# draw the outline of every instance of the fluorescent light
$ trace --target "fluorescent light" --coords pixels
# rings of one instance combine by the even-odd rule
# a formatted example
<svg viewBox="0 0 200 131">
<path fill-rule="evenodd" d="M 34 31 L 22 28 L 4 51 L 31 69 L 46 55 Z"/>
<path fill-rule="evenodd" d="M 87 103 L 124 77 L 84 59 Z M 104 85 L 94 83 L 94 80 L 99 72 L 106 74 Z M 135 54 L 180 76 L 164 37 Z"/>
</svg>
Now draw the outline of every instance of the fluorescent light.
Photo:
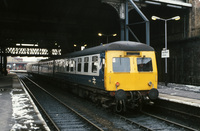
<svg viewBox="0 0 200 131">
<path fill-rule="evenodd" d="M 150 1 L 145 1 L 145 3 L 150 4 L 157 5 L 161 5 L 161 3 L 154 2 Z"/>
<path fill-rule="evenodd" d="M 34 46 L 34 44 L 21 44 L 21 46 Z"/>
<path fill-rule="evenodd" d="M 168 4 L 166 5 L 169 7 L 177 8 L 181 9 L 183 7 L 174 5 Z"/>
</svg>

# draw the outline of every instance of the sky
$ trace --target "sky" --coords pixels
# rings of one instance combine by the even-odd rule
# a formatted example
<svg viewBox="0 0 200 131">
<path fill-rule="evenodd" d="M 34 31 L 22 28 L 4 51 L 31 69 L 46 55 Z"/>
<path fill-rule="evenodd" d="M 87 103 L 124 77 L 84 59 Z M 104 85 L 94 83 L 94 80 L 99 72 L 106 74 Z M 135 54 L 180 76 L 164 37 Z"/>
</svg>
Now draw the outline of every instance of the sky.
<svg viewBox="0 0 200 131">
<path fill-rule="evenodd" d="M 20 57 L 18 58 L 23 58 L 23 61 L 28 62 L 34 62 L 38 61 L 42 59 L 47 59 L 47 57 Z"/>
</svg>

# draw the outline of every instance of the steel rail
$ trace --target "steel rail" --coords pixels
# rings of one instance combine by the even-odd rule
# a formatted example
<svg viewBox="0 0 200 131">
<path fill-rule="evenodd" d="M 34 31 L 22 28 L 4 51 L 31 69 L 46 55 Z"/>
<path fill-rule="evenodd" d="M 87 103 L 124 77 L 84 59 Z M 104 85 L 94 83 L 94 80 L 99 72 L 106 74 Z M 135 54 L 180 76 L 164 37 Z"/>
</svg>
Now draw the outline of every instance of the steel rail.
<svg viewBox="0 0 200 131">
<path fill-rule="evenodd" d="M 185 115 L 192 117 L 196 117 L 196 118 L 200 119 L 200 116 L 195 115 L 187 113 L 186 112 L 180 111 L 173 109 L 168 108 L 156 105 L 154 106 L 161 108 L 162 108 L 166 110 L 168 110 L 172 112 L 174 112 Z"/>
<path fill-rule="evenodd" d="M 125 117 L 118 114 L 113 114 L 119 117 L 121 118 L 119 119 L 124 119 L 125 121 L 130 123 L 130 124 L 138 126 L 138 127 L 143 129 L 147 131 L 153 131 L 153 130 L 143 125 L 133 121 Z"/>
<path fill-rule="evenodd" d="M 199 131 L 193 128 L 188 127 L 184 125 L 182 125 L 178 123 L 165 119 L 151 114 L 143 111 L 139 111 L 144 114 L 152 117 L 166 122 L 168 123 L 176 126 L 179 127 L 189 130 L 194 131 Z"/>
<path fill-rule="evenodd" d="M 48 114 L 39 102 L 33 94 L 25 83 L 20 77 L 19 80 L 23 85 L 26 90 L 27 90 L 30 95 L 31 95 L 32 99 L 35 99 L 33 101 L 37 103 L 35 104 L 39 106 L 39 107 L 46 116 L 53 126 L 57 131 L 60 131 L 59 127 L 58 127 Z"/>
<path fill-rule="evenodd" d="M 41 89 L 55 99 L 60 103 L 69 109 L 80 117 L 94 127 L 98 130 L 101 131 L 102 131 L 104 130 L 92 122 L 82 115 L 70 107 L 60 100 L 53 95 L 51 94 L 36 83 L 27 77 L 24 77 L 27 79 L 35 85 Z"/>
</svg>

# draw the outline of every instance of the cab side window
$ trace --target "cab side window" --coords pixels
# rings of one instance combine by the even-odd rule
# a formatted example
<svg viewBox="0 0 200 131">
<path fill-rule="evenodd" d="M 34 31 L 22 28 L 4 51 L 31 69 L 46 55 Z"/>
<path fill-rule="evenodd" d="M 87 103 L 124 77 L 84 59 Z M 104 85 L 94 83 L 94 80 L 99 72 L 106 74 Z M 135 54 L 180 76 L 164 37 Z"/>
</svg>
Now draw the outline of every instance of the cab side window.
<svg viewBox="0 0 200 131">
<path fill-rule="evenodd" d="M 98 65 L 98 56 L 93 56 L 92 59 L 92 73 L 97 73 Z"/>
</svg>

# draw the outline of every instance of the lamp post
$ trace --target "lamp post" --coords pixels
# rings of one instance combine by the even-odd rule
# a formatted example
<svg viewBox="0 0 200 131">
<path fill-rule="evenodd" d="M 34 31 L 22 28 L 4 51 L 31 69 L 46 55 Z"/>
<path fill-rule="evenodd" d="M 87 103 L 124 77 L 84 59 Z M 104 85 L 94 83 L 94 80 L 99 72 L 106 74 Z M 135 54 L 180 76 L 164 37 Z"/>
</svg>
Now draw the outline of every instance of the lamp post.
<svg viewBox="0 0 200 131">
<path fill-rule="evenodd" d="M 172 20 L 180 20 L 180 16 L 176 16 L 168 19 L 164 19 L 156 16 L 152 16 L 152 20 L 161 20 L 165 22 L 165 50 L 167 50 L 167 21 Z M 167 57 L 165 57 L 165 86 L 167 86 L 167 79 L 168 75 L 167 64 Z"/>
<path fill-rule="evenodd" d="M 118 35 L 116 34 L 111 34 L 107 35 L 107 34 L 98 33 L 98 36 L 102 37 L 100 36 L 106 36 L 107 38 L 107 44 L 108 42 L 108 38 L 109 36 L 113 36 L 114 37 Z"/>
</svg>

